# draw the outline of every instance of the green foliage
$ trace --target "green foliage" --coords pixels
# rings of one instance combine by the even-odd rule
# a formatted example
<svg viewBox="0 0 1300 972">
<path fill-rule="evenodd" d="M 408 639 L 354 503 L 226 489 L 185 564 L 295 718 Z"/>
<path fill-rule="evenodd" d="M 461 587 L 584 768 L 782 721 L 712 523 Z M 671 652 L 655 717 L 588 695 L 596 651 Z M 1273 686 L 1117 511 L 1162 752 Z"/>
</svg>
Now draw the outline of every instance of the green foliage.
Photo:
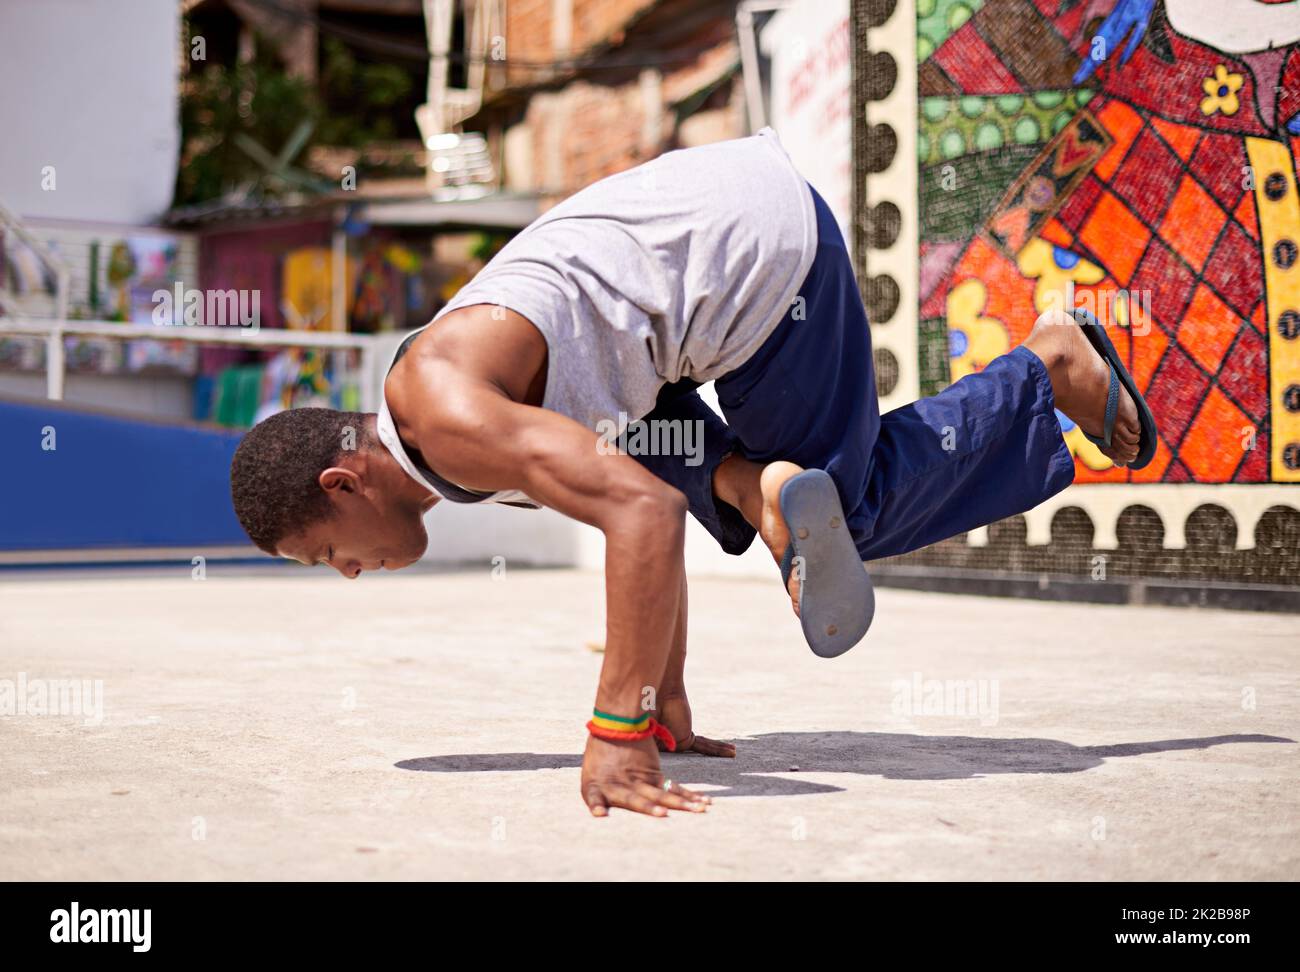
<svg viewBox="0 0 1300 972">
<path fill-rule="evenodd" d="M 232 66 L 210 65 L 191 75 L 181 98 L 182 155 L 174 204 L 184 205 L 212 200 L 242 185 L 258 182 L 267 193 L 283 189 L 273 180 L 265 180 L 266 168 L 237 143 L 236 135 L 243 134 L 276 156 L 305 119 L 315 124 L 312 136 L 293 162 L 300 168 L 308 150 L 316 145 L 362 148 L 373 142 L 396 139 L 395 114 L 412 93 L 413 81 L 406 69 L 393 65 L 359 63 L 345 44 L 327 36 L 322 42 L 323 62 L 319 87 L 288 75 L 272 53 L 273 46 L 259 38 L 253 61 Z"/>
<path fill-rule="evenodd" d="M 181 99 L 181 125 L 183 150 L 177 184 L 176 205 L 209 201 L 242 184 L 259 181 L 266 170 L 235 143 L 235 134 L 243 133 L 271 151 L 277 153 L 304 119 L 319 119 L 321 110 L 318 98 L 310 84 L 287 75 L 269 53 L 269 44 L 258 43 L 258 55 L 253 61 L 232 66 L 211 65 L 192 75 Z"/>
<path fill-rule="evenodd" d="M 348 48 L 336 38 L 325 37 L 322 44 L 324 59 L 321 81 L 328 109 L 317 133 L 322 144 L 360 148 L 372 142 L 390 140 L 397 137 L 393 110 L 412 94 L 412 78 L 406 70 L 395 65 L 359 63 Z"/>
<path fill-rule="evenodd" d="M 470 253 L 473 258 L 485 263 L 498 253 L 510 239 L 511 235 L 507 233 L 495 232 L 484 232 L 476 234 L 470 249 Z"/>
</svg>

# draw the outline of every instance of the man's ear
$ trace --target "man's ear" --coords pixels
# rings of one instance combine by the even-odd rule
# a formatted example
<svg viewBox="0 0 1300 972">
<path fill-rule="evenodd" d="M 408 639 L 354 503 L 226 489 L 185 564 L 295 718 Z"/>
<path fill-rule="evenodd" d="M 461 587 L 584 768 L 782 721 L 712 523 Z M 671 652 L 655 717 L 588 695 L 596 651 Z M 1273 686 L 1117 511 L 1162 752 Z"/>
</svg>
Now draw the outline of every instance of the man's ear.
<svg viewBox="0 0 1300 972">
<path fill-rule="evenodd" d="M 361 478 L 356 472 L 345 467 L 334 466 L 323 470 L 318 478 L 318 482 L 322 489 L 328 494 L 337 493 L 359 493 L 361 489 Z"/>
</svg>

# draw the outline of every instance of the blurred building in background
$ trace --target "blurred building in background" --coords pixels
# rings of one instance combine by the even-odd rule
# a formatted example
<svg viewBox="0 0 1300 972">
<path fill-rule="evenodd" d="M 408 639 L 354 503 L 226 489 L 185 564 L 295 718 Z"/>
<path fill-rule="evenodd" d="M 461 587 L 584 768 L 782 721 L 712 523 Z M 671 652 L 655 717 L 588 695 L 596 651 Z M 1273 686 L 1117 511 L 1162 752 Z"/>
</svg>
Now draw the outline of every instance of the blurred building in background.
<svg viewBox="0 0 1300 972">
<path fill-rule="evenodd" d="M 0 6 L 0 78 L 12 96 L 0 105 L 0 396 L 49 397 L 198 430 L 241 429 L 274 410 L 311 404 L 371 408 L 397 335 L 426 321 L 518 230 L 569 193 L 666 151 L 775 128 L 799 169 L 831 204 L 850 243 L 870 320 L 881 406 L 888 409 L 941 390 L 1019 342 L 1046 303 L 1072 296 L 1102 313 L 1162 423 L 1158 460 L 1140 474 L 1113 467 L 1065 420 L 1078 483 L 1037 510 L 874 568 L 883 582 L 980 586 L 1048 596 L 1205 600 L 1300 580 L 1300 189 L 1300 24 L 1290 27 L 1281 3 L 1254 5 L 1256 49 L 1180 0 L 266 0 L 61 0 L 12 0 Z M 600 564 L 599 537 L 553 515 L 439 507 L 430 558 Z M 183 327 L 159 336 L 157 293 L 258 295 L 257 327 Z M 764 553 L 728 559 L 694 530 L 687 548 L 692 570 L 771 575 Z M 88 537 L 118 547 L 135 531 L 156 549 L 167 539 L 142 508 L 140 524 Z M 201 447 L 216 505 L 231 437 Z M 1134 43 L 1122 58 L 1089 56 L 1094 35 Z M 244 542 L 228 517 L 211 542 Z"/>
<path fill-rule="evenodd" d="M 422 325 L 503 241 L 539 212 L 535 197 L 496 191 L 430 193 L 432 163 L 415 115 L 427 98 L 431 63 L 425 7 L 419 0 L 153 0 L 120 12 L 86 0 L 69 0 L 71 31 L 36 0 L 17 0 L 4 8 L 5 37 L 29 39 L 5 64 L 12 90 L 30 90 L 34 98 L 8 100 L 0 202 L 6 206 L 0 309 L 11 322 L 73 320 L 80 333 L 55 340 L 12 333 L 0 336 L 0 391 L 31 396 L 46 388 L 67 401 L 159 418 L 211 421 L 238 429 L 279 408 L 307 404 L 361 407 L 370 380 L 357 347 L 279 346 L 269 339 L 237 341 L 203 329 L 177 341 L 151 340 L 138 331 L 101 324 L 155 325 L 159 292 L 257 295 L 257 329 L 379 334 Z M 490 169 L 473 175 L 476 186 L 493 183 Z M 466 43 L 448 23 L 444 41 Z"/>
<path fill-rule="evenodd" d="M 555 201 L 605 176 L 648 160 L 667 150 L 740 136 L 745 130 L 734 3 L 711 0 L 574 0 L 570 2 L 506 3 L 504 63 L 487 62 L 481 109 L 465 123 L 484 132 L 506 187 L 540 194 Z"/>
</svg>

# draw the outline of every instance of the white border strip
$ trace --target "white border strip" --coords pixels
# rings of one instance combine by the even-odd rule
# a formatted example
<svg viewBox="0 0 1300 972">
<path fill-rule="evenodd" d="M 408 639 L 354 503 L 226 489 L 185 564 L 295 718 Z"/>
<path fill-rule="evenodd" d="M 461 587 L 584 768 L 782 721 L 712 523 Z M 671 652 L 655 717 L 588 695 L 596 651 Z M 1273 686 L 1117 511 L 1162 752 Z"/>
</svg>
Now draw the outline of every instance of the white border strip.
<svg viewBox="0 0 1300 972">
<path fill-rule="evenodd" d="M 892 164 L 882 172 L 866 176 L 865 197 L 868 208 L 887 201 L 897 205 L 903 222 L 895 245 L 884 250 L 867 247 L 865 257 L 867 278 L 888 274 L 898 284 L 900 295 L 898 310 L 888 323 L 871 322 L 872 348 L 889 350 L 899 361 L 899 379 L 893 391 L 879 400 L 882 413 L 914 401 L 920 396 L 918 355 L 919 269 L 918 115 L 916 46 L 917 24 L 915 0 L 899 0 L 893 15 L 882 25 L 867 31 L 870 52 L 888 52 L 897 63 L 897 80 L 893 91 L 883 100 L 866 102 L 865 116 L 868 127 L 883 123 L 892 126 L 897 138 L 897 150 Z"/>
<path fill-rule="evenodd" d="M 85 564 L 104 564 L 153 561 L 174 561 L 178 563 L 190 563 L 195 556 L 211 560 L 256 557 L 265 556 L 258 548 L 251 545 L 200 547 L 111 548 L 18 550 L 0 551 L 0 565 Z"/>
<path fill-rule="evenodd" d="M 1082 484 L 1072 486 L 1024 514 L 1027 527 L 1026 545 L 1043 546 L 1051 542 L 1051 520 L 1058 511 L 1067 507 L 1082 508 L 1094 526 L 1093 549 L 1112 550 L 1118 548 L 1117 525 L 1120 514 L 1131 506 L 1146 506 L 1157 514 L 1164 526 L 1163 549 L 1184 549 L 1186 545 L 1185 525 L 1190 514 L 1201 505 L 1211 504 L 1225 508 L 1233 517 L 1237 528 L 1235 549 L 1246 550 L 1255 548 L 1255 531 L 1262 514 L 1273 506 L 1285 506 L 1300 512 L 1300 487 L 1292 484 L 1217 484 L 1156 483 L 1152 484 Z M 968 545 L 974 547 L 988 546 L 988 526 L 970 532 L 967 536 Z"/>
</svg>

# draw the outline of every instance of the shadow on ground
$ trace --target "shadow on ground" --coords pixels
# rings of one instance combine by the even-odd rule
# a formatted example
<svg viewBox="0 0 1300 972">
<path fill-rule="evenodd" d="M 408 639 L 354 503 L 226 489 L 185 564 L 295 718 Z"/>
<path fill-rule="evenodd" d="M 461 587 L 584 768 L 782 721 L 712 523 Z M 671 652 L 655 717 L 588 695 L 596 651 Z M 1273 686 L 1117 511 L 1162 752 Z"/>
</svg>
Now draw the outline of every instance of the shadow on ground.
<svg viewBox="0 0 1300 972">
<path fill-rule="evenodd" d="M 952 780 L 1007 773 L 1074 773 L 1097 767 L 1109 759 L 1240 743 L 1296 743 L 1285 737 L 1243 734 L 1082 747 L 1058 740 L 1029 738 L 1009 739 L 837 731 L 772 733 L 734 740 L 739 755 L 734 760 L 666 754 L 663 761 L 665 775 L 721 788 L 709 791 L 710 796 L 771 796 L 842 792 L 842 787 L 768 774 L 815 773 L 849 773 L 903 780 Z M 395 767 L 411 771 L 457 773 L 527 771 L 581 767 L 581 754 L 500 753 L 433 756 L 400 761 Z"/>
</svg>

